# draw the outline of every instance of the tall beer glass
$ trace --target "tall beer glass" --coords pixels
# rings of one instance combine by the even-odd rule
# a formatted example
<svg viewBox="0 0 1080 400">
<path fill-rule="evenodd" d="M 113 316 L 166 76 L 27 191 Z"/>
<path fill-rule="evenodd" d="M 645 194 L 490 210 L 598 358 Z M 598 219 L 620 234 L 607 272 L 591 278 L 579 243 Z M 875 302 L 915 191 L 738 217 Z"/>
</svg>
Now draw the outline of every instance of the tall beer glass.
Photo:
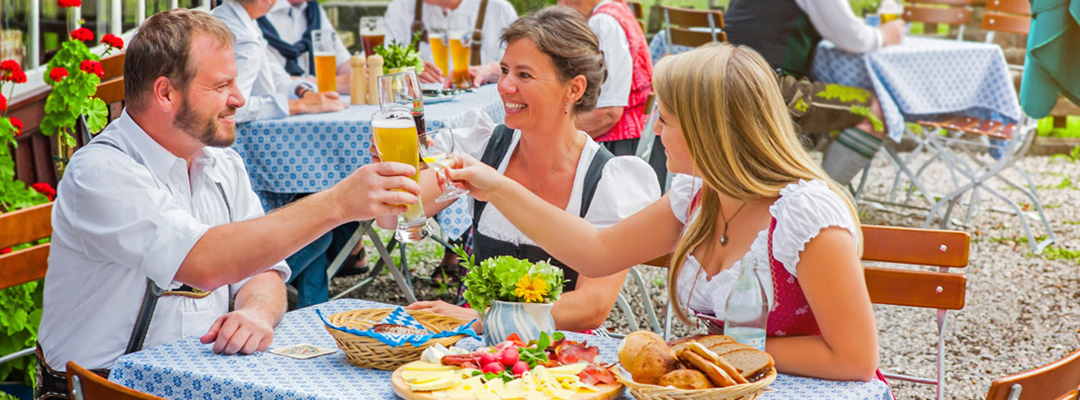
<svg viewBox="0 0 1080 400">
<path fill-rule="evenodd" d="M 445 80 L 450 74 L 448 54 L 448 39 L 447 30 L 440 28 L 428 28 L 428 35 L 433 58 L 435 64 L 441 71 L 442 76 Z"/>
<path fill-rule="evenodd" d="M 386 108 L 393 105 L 398 105 L 410 107 L 418 136 L 423 136 L 426 131 L 422 91 L 415 71 L 410 70 L 402 72 L 380 76 L 378 81 L 379 103 L 381 108 Z"/>
<path fill-rule="evenodd" d="M 360 34 L 365 57 L 375 54 L 373 49 L 377 46 L 383 44 L 385 36 L 384 23 L 383 17 L 378 17 L 370 16 L 368 17 L 361 17 L 360 22 Z"/>
<path fill-rule="evenodd" d="M 332 92 L 336 91 L 336 58 L 334 50 L 334 45 L 336 38 L 336 32 L 330 29 L 312 30 L 312 52 L 315 62 L 315 73 L 319 92 Z"/>
<path fill-rule="evenodd" d="M 463 30 L 455 30 L 450 32 L 450 51 L 453 61 L 453 83 L 456 88 L 467 88 L 471 87 L 471 82 L 468 70 L 471 54 L 471 31 Z"/>
<path fill-rule="evenodd" d="M 376 112 L 372 118 L 372 123 L 374 143 L 382 160 L 386 162 L 398 162 L 413 166 L 418 171 L 411 178 L 419 183 L 419 163 L 420 159 L 419 140 L 414 124 L 411 109 L 400 105 L 390 104 Z M 407 209 L 405 213 L 399 215 L 395 236 L 401 243 L 415 243 L 427 237 L 429 233 L 426 228 L 426 217 L 423 210 L 421 201 L 413 204 L 406 204 Z"/>
</svg>

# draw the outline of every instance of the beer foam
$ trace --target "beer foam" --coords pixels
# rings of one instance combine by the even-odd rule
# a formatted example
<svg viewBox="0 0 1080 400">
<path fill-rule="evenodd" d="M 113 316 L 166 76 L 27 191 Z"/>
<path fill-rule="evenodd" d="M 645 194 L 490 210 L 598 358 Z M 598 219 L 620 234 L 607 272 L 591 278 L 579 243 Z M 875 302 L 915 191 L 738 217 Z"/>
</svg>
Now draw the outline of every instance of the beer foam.
<svg viewBox="0 0 1080 400">
<path fill-rule="evenodd" d="M 394 129 L 413 128 L 414 130 L 416 126 L 413 120 L 396 119 L 373 120 L 371 124 L 373 128 Z"/>
</svg>

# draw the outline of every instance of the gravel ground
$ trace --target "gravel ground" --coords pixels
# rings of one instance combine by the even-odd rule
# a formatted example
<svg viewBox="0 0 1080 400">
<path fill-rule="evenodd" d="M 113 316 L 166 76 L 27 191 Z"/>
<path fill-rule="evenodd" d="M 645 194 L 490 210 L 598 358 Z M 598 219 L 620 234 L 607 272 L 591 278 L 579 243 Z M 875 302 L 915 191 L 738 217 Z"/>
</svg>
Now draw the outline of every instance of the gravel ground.
<svg viewBox="0 0 1080 400">
<path fill-rule="evenodd" d="M 953 227 L 972 233 L 969 267 L 962 271 L 968 278 L 966 308 L 949 314 L 946 341 L 946 398 L 984 399 L 992 379 L 1045 364 L 1080 348 L 1080 236 L 1080 163 L 1066 158 L 1026 157 L 1018 163 L 1033 179 L 1057 241 L 1039 255 L 1033 254 L 1016 215 L 1000 212 L 1006 208 L 1005 202 L 983 195 L 968 226 Z M 875 305 L 879 333 L 881 369 L 891 372 L 930 377 L 935 374 L 936 330 L 934 310 Z M 663 320 L 666 303 L 666 269 L 639 265 L 650 293 L 649 299 L 640 298 L 635 284 L 628 280 L 623 290 L 642 326 L 647 326 L 643 302 L 651 302 Z M 922 227 L 926 211 L 867 203 L 859 205 L 862 223 L 897 226 Z M 886 199 L 892 182 L 893 168 L 883 151 L 875 160 L 865 192 L 867 198 Z M 363 298 L 404 305 L 404 296 L 385 272 Z M 417 277 L 425 277 L 439 261 L 437 244 L 425 243 L 409 256 Z M 422 278 L 414 280 L 418 298 L 453 301 L 457 292 Z M 932 193 L 944 193 L 954 187 L 947 171 L 939 165 L 926 170 L 923 181 Z M 893 381 L 892 386 L 896 398 L 934 398 L 934 386 Z M 629 328 L 622 312 L 616 306 L 605 324 L 612 331 L 625 333 Z M 1019 191 L 1009 190 L 1001 180 L 988 183 L 1022 205 L 1034 209 Z M 331 289 L 332 295 L 357 282 L 359 277 L 334 278 Z M 1041 238 L 1047 235 L 1034 212 L 1027 213 L 1034 235 Z M 687 327 L 676 321 L 672 327 L 674 337 L 699 332 L 704 328 Z M 961 205 L 953 212 L 953 219 L 961 223 L 967 208 Z M 1024 178 L 1009 170 L 1004 175 L 1020 183 Z"/>
</svg>

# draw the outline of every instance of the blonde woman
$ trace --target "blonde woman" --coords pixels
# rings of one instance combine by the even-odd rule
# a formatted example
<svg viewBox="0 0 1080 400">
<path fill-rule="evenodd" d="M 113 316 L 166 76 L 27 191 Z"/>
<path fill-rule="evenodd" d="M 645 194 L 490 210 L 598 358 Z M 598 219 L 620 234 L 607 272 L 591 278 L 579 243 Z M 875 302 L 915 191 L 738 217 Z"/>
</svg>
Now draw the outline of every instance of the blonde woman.
<svg viewBox="0 0 1080 400">
<path fill-rule="evenodd" d="M 679 174 L 666 195 L 640 212 L 608 228 L 598 229 L 553 207 L 518 184 L 470 158 L 464 156 L 450 177 L 481 200 L 488 201 L 536 243 L 586 276 L 603 276 L 673 251 L 669 275 L 670 296 L 696 313 L 710 313 L 722 320 L 727 296 L 742 266 L 739 261 L 746 255 L 758 261 L 758 276 L 765 285 L 770 306 L 767 348 L 780 372 L 834 380 L 871 380 L 876 376 L 878 347 L 876 326 L 859 259 L 859 223 L 852 202 L 808 156 L 799 143 L 771 69 L 761 56 L 748 48 L 721 44 L 666 58 L 656 66 L 653 84 L 660 102 L 660 119 L 654 128 L 668 150 L 668 169 Z M 679 319 L 689 324 L 686 313 L 677 307 Z"/>
</svg>

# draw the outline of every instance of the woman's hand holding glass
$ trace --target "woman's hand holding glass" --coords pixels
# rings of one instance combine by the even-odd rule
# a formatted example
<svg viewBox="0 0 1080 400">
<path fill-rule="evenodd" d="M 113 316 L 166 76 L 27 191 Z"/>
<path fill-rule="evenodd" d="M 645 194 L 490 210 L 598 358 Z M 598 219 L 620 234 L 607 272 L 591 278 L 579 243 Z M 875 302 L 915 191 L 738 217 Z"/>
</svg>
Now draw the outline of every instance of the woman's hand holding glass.
<svg viewBox="0 0 1080 400">
<path fill-rule="evenodd" d="M 421 143 L 421 154 L 423 162 L 429 167 L 433 169 L 441 183 L 443 180 L 442 173 L 453 164 L 455 154 L 455 140 L 452 129 L 447 127 L 427 132 L 427 137 L 425 143 Z M 470 192 L 465 189 L 450 185 L 446 185 L 443 192 L 434 200 L 439 203 L 447 202 L 458 198 Z"/>
<path fill-rule="evenodd" d="M 450 168 L 445 169 L 449 182 L 440 181 L 440 185 L 452 186 L 467 190 L 469 195 L 481 201 L 488 201 L 493 193 L 509 183 L 515 183 L 493 168 L 467 154 L 459 154 L 454 157 L 454 161 Z"/>
</svg>

